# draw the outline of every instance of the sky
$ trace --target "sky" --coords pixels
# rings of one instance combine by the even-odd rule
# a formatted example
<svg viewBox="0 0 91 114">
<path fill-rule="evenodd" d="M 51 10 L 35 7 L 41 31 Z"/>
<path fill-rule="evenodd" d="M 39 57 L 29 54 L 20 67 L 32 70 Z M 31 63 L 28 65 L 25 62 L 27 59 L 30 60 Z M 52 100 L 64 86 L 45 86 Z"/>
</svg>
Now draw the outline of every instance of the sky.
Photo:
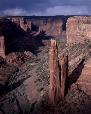
<svg viewBox="0 0 91 114">
<path fill-rule="evenodd" d="M 61 15 L 91 15 L 91 0 L 0 0 L 0 16 L 5 16 L 9 15 L 14 16 L 29 16 L 33 15 L 40 16 L 46 16 Z"/>
</svg>

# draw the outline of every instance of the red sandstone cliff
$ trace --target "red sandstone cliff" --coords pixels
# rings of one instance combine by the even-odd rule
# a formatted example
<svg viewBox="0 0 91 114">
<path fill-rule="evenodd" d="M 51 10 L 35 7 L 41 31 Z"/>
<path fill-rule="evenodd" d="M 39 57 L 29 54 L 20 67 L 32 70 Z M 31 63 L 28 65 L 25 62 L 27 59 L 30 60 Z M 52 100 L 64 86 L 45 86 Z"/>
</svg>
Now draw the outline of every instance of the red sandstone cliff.
<svg viewBox="0 0 91 114">
<path fill-rule="evenodd" d="M 62 19 L 53 19 L 55 20 L 48 19 L 46 22 L 42 20 L 40 23 L 39 28 L 40 33 L 41 31 L 45 31 L 46 34 L 52 36 L 61 36 L 62 34 L 62 24 L 63 24 L 61 20 Z"/>
<path fill-rule="evenodd" d="M 66 31 L 67 43 L 69 44 L 73 43 L 77 43 L 81 42 L 81 43 L 86 39 L 87 39 L 91 40 L 91 17 L 81 16 L 76 16 L 68 18 L 66 25 Z"/>
</svg>

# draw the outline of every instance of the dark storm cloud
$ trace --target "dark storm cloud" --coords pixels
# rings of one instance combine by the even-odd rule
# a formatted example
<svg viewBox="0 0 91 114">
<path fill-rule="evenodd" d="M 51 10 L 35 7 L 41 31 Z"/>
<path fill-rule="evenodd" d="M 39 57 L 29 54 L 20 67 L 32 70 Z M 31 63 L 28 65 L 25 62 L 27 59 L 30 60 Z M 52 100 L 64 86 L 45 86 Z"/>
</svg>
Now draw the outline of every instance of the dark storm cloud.
<svg viewBox="0 0 91 114">
<path fill-rule="evenodd" d="M 18 7 L 33 8 L 41 6 L 42 7 L 46 7 L 50 6 L 54 5 L 52 6 L 57 5 L 91 5 L 91 0 L 0 0 L 0 9 L 8 8 L 12 7 L 10 8 Z"/>
<path fill-rule="evenodd" d="M 44 8 L 48 6 L 49 6 L 50 2 L 51 1 L 45 0 L 1 0 L 0 3 L 0 10 L 5 9 L 13 8 L 17 7 L 21 7 L 27 9 L 34 9 L 44 7 Z"/>
<path fill-rule="evenodd" d="M 90 6 L 91 4 L 91 0 L 1 0 L 0 3 L 0 14 L 7 15 L 58 15 L 65 14 L 63 15 L 72 14 L 90 14 L 91 10 Z"/>
</svg>

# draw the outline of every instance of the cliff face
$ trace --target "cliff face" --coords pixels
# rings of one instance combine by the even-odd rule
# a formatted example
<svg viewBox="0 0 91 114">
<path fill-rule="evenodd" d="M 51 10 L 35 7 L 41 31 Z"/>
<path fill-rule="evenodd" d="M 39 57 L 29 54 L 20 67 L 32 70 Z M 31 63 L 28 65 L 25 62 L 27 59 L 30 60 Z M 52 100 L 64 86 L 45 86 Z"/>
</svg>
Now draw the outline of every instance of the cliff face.
<svg viewBox="0 0 91 114">
<path fill-rule="evenodd" d="M 23 29 L 25 31 L 31 30 L 31 21 L 29 21 L 23 18 L 24 17 L 18 18 L 19 17 L 15 18 L 11 17 L 13 18 L 9 18 L 12 22 L 21 27 L 21 29 Z"/>
<path fill-rule="evenodd" d="M 44 45 L 42 42 L 42 40 L 46 40 L 46 38 L 49 39 L 50 37 L 59 36 L 61 37 L 62 33 L 62 26 L 63 22 L 62 22 L 61 18 L 57 17 L 9 17 L 5 18 L 1 18 L 0 21 L 0 43 L 4 46 L 0 47 L 0 54 L 2 57 L 3 57 L 5 53 L 7 53 L 7 54 L 11 52 L 19 52 L 30 51 L 32 50 L 33 51 L 37 49 L 39 48 L 37 47 Z M 41 35 L 45 35 L 46 36 L 41 36 Z M 3 40 L 4 42 L 4 43 L 2 42 Z M 3 56 L 2 55 L 2 52 L 3 54 Z M 3 52 L 1 51 L 3 50 Z M 5 48 L 2 48 L 3 47 Z"/>
<path fill-rule="evenodd" d="M 20 22 L 21 20 L 18 22 L 16 17 L 16 22 L 14 19 L 14 21 L 10 19 L 0 19 L 0 45 L 1 43 L 0 48 L 0 55 L 1 57 L 3 52 L 3 54 L 5 53 L 7 54 L 13 52 L 18 52 L 31 51 L 31 48 L 34 48 L 34 40 L 31 35 L 26 28 L 25 26 L 23 29 L 23 25 L 24 25 L 23 23 L 21 27 Z M 28 26 L 28 28 L 30 31 L 29 27 L 29 23 Z"/>
<path fill-rule="evenodd" d="M 74 17 L 72 17 L 68 18 L 66 25 L 66 30 L 67 42 L 68 44 L 73 43 L 79 43 L 79 42 L 83 43 L 84 40 L 87 39 L 91 40 L 91 17 L 76 16 Z"/>
<path fill-rule="evenodd" d="M 35 31 L 40 33 L 41 32 L 45 33 L 46 35 L 53 36 L 58 36 L 62 35 L 62 31 L 63 23 L 61 18 L 59 17 L 29 17 L 31 18 L 23 17 L 10 17 L 9 19 L 13 22 L 20 26 L 24 31 L 31 30 L 31 31 Z"/>
<path fill-rule="evenodd" d="M 53 18 L 49 18 L 45 19 L 41 19 L 36 22 L 33 23 L 37 23 L 36 24 L 39 28 L 39 32 L 46 32 L 44 33 L 50 36 L 61 36 L 62 34 L 62 24 L 63 24 L 61 19 Z"/>
<path fill-rule="evenodd" d="M 32 17 L 11 17 L 1 18 L 0 21 L 0 34 L 1 38 L 0 42 L 2 43 L 2 37 L 4 37 L 4 41 L 3 46 L 5 49 L 3 49 L 3 53 L 7 53 L 12 52 L 19 51 L 21 52 L 26 50 L 29 51 L 34 50 L 34 48 L 38 48 L 38 46 L 43 45 L 45 45 L 42 42 L 43 38 L 45 40 L 46 38 L 40 36 L 41 34 L 46 36 L 48 38 L 46 39 L 54 37 L 56 38 L 56 36 L 60 37 L 60 39 L 63 34 L 63 21 L 60 16 L 56 16 L 40 17 L 33 16 L 35 17 L 30 16 Z M 0 50 L 2 51 L 1 48 Z"/>
</svg>

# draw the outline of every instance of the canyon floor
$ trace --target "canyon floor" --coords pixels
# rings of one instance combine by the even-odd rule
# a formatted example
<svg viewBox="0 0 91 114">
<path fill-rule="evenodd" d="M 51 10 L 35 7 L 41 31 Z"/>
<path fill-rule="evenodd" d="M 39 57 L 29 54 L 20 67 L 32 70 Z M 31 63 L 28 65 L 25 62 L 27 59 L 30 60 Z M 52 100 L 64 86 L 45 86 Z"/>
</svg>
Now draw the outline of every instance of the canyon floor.
<svg viewBox="0 0 91 114">
<path fill-rule="evenodd" d="M 60 101 L 60 102 L 58 105 L 54 106 L 49 106 L 48 103 L 48 90 L 49 80 L 48 61 L 48 56 L 50 45 L 49 41 L 47 41 L 47 44 L 39 48 L 37 54 L 32 56 L 32 57 L 23 63 L 11 76 L 8 83 L 7 82 L 7 86 L 3 87 L 0 91 L 1 95 L 0 96 L 0 114 L 69 114 L 91 114 L 91 94 L 90 81 L 91 69 L 90 71 L 91 63 L 91 56 L 88 57 L 86 61 L 80 61 L 82 62 L 78 64 L 74 70 L 75 74 L 71 76 L 75 77 L 76 75 L 77 79 L 75 81 L 71 78 L 68 77 L 69 81 L 72 84 L 70 85 L 64 101 Z M 87 45 L 88 44 L 84 45 L 79 45 L 71 48 L 70 50 L 66 49 L 68 52 L 69 50 L 69 55 L 73 55 L 70 59 L 74 58 L 75 54 L 74 56 L 73 51 L 77 56 L 84 51 L 84 50 Z M 61 47 L 64 41 L 60 40 L 62 41 L 58 41 L 59 50 L 60 54 L 62 53 L 61 49 L 63 48 Z M 77 48 L 80 51 L 76 52 Z M 87 51 L 83 52 L 86 53 Z M 66 51 L 64 50 L 63 50 L 64 52 Z M 71 75 L 73 73 L 72 71 Z"/>
</svg>

